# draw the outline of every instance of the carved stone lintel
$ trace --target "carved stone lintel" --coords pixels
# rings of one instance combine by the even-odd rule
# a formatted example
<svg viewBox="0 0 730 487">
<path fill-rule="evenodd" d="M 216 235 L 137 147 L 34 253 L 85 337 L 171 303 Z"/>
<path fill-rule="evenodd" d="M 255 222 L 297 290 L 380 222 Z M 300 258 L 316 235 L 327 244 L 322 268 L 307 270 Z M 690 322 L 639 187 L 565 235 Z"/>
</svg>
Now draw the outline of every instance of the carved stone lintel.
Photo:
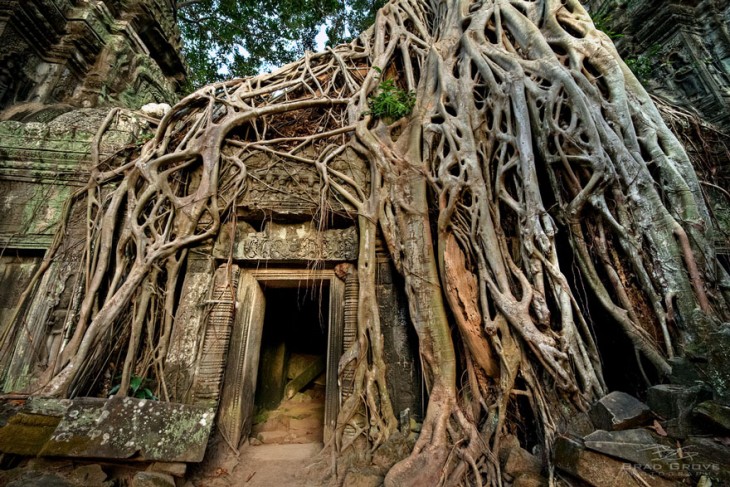
<svg viewBox="0 0 730 487">
<path fill-rule="evenodd" d="M 288 225 L 268 223 L 263 232 L 258 232 L 248 224 L 241 222 L 237 223 L 236 240 L 232 248 L 230 242 L 230 231 L 224 228 L 214 249 L 215 258 L 226 259 L 232 250 L 234 260 L 304 261 L 351 261 L 357 259 L 358 245 L 358 235 L 355 227 L 318 231 L 311 222 L 307 223 Z"/>
</svg>

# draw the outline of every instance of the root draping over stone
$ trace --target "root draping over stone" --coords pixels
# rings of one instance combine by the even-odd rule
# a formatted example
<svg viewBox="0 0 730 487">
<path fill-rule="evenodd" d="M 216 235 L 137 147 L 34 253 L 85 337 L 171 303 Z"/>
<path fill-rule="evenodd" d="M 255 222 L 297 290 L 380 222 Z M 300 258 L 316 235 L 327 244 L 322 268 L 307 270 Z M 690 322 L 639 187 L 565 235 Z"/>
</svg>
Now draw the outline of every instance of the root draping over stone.
<svg viewBox="0 0 730 487">
<path fill-rule="evenodd" d="M 235 219 L 235 201 L 248 190 L 247 161 L 260 155 L 315 167 L 321 184 L 320 215 L 338 203 L 353 210 L 360 234 L 357 274 L 359 280 L 358 339 L 340 362 L 340 370 L 354 363 L 355 393 L 341 405 L 334 449 L 339 454 L 365 443 L 373 450 L 398 429 L 388 394 L 375 288 L 375 245 L 379 232 L 406 286 L 411 321 L 417 332 L 429 400 L 423 428 L 411 455 L 389 471 L 387 485 L 501 484 L 496 454 L 519 401 L 526 401 L 547 453 L 560 418 L 585 407 L 605 391 L 600 359 L 584 295 L 590 294 L 606 325 L 628 336 L 643 362 L 664 374 L 682 336 L 678 326 L 698 315 L 721 316 L 728 307 L 711 289 L 725 277 L 708 239 L 709 220 L 694 171 L 680 143 L 666 127 L 650 98 L 576 0 L 525 0 L 443 1 L 393 0 L 380 11 L 373 26 L 352 43 L 307 56 L 272 73 L 208 86 L 186 97 L 165 116 L 154 136 L 126 166 L 94 172 L 84 195 L 89 215 L 85 293 L 69 341 L 49 365 L 44 393 L 65 396 L 99 358 L 95 350 L 118 322 L 130 331 L 121 390 L 126 391 L 133 370 L 161 371 L 173 324 L 175 293 L 188 249 L 216 235 Z M 398 120 L 380 120 L 369 114 L 368 100 L 385 78 L 417 96 L 412 115 Z M 370 175 L 365 185 L 330 164 L 348 148 L 365 161 Z M 342 435 L 348 424 L 355 435 Z"/>
</svg>

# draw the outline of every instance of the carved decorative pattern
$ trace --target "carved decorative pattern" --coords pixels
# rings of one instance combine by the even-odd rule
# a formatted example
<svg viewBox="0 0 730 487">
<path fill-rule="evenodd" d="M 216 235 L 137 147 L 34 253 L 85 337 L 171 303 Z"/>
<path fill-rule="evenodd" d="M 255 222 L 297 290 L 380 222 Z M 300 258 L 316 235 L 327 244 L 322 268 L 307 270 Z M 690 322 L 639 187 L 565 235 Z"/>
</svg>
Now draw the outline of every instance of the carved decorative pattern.
<svg viewBox="0 0 730 487">
<path fill-rule="evenodd" d="M 357 259 L 358 245 L 358 235 L 355 227 L 317 231 L 311 223 L 282 225 L 269 222 L 263 232 L 258 232 L 245 223 L 239 221 L 236 234 L 236 242 L 233 248 L 233 260 L 314 261 L 353 261 Z M 215 249 L 215 256 L 225 260 L 231 250 L 229 231 L 225 230 L 220 233 Z"/>
<path fill-rule="evenodd" d="M 193 388 L 193 404 L 217 404 L 220 394 L 229 344 L 235 315 L 235 294 L 238 283 L 238 268 L 234 267 L 229 278 L 226 267 L 217 269 L 210 304 L 212 305 L 205 329 L 204 338 L 200 352 L 201 356 L 198 363 L 195 381 Z"/>
<path fill-rule="evenodd" d="M 252 425 L 252 417 L 265 308 L 265 297 L 258 283 L 249 272 L 243 271 L 237 293 L 237 313 L 230 341 L 230 359 L 227 364 L 226 376 L 221 398 L 219 426 L 222 433 L 231 445 L 238 446 L 242 438 L 248 434 Z"/>
<path fill-rule="evenodd" d="M 246 163 L 248 174 L 248 190 L 239 202 L 239 206 L 249 211 L 272 211 L 283 214 L 314 214 L 321 206 L 322 181 L 317 171 L 313 166 L 303 163 L 284 160 L 277 156 L 267 156 L 259 155 L 247 159 Z M 368 174 L 365 164 L 353 151 L 345 151 L 342 155 L 331 162 L 330 166 L 356 181 L 363 187 L 367 188 Z M 329 209 L 335 212 L 352 214 L 355 210 L 350 205 L 330 195 L 327 202 Z M 344 181 L 338 181 L 343 185 L 348 186 Z M 307 158 L 307 153 L 301 155 Z"/>
<path fill-rule="evenodd" d="M 359 285 L 356 271 L 347 276 L 345 283 L 344 327 L 343 334 L 343 350 L 347 350 L 354 345 L 357 338 L 357 324 L 358 302 Z M 353 393 L 354 387 L 354 375 L 355 365 L 352 361 L 343 371 L 341 379 L 341 400 L 343 401 Z"/>
</svg>

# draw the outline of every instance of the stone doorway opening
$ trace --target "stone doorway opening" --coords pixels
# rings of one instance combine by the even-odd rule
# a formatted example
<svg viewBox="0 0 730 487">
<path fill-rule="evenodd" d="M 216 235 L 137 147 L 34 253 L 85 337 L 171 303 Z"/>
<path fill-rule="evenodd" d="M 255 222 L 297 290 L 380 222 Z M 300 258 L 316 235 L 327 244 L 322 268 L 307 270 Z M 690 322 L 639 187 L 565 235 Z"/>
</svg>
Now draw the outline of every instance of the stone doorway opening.
<svg viewBox="0 0 730 487">
<path fill-rule="evenodd" d="M 326 391 L 326 373 L 329 313 L 329 281 L 322 281 L 317 285 L 302 287 L 295 282 L 280 281 L 262 287 L 266 303 L 263 324 L 252 430 L 251 435 L 266 444 L 279 443 L 322 443 L 324 435 L 324 416 Z"/>
<path fill-rule="evenodd" d="M 310 327 L 301 327 L 306 333 L 326 336 L 317 339 L 313 354 L 325 362 L 325 380 L 322 440 L 326 443 L 334 432 L 341 390 L 338 384 L 338 365 L 343 349 L 354 338 L 356 309 L 357 288 L 350 289 L 346 296 L 346 283 L 336 276 L 334 269 L 291 269 L 281 268 L 251 269 L 237 268 L 226 281 L 226 268 L 218 268 L 214 289 L 230 289 L 229 281 L 235 283 L 235 310 L 232 327 L 216 330 L 209 325 L 205 335 L 215 335 L 210 341 L 210 348 L 228 348 L 223 364 L 225 372 L 218 410 L 218 427 L 229 444 L 238 445 L 250 436 L 255 417 L 261 354 L 268 348 L 262 346 L 266 311 L 275 318 L 281 312 L 285 321 L 300 322 L 296 300 L 308 294 L 316 298 L 315 312 L 310 313 Z M 294 289 L 294 295 L 277 296 L 276 289 Z M 231 303 L 214 295 L 214 302 Z M 301 378 L 298 382 L 305 381 L 300 390 L 311 382 Z M 229 335 L 224 344 L 218 336 Z M 273 403 L 279 395 L 271 393 Z M 215 305 L 210 314 L 217 313 Z M 347 394 L 344 383 L 342 394 Z M 280 384 L 272 389 L 278 392 Z M 286 315 L 285 308 L 293 311 Z M 268 298 L 273 303 L 267 307 Z M 326 351 L 321 355 L 323 345 Z M 318 373 L 313 379 L 322 376 Z M 290 361 L 286 359 L 287 369 Z"/>
</svg>

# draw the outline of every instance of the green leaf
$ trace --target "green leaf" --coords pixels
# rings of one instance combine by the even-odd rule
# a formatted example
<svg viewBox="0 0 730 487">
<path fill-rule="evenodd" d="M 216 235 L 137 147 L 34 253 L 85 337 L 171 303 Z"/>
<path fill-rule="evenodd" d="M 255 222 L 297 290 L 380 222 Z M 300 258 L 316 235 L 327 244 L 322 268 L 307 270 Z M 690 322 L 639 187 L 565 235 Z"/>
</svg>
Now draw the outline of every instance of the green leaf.
<svg viewBox="0 0 730 487">
<path fill-rule="evenodd" d="M 131 388 L 133 394 L 137 392 L 142 385 L 144 381 L 145 380 L 141 377 L 137 376 L 133 376 L 130 381 L 130 390 Z"/>
<path fill-rule="evenodd" d="M 143 388 L 145 389 L 141 392 L 144 394 L 142 394 L 144 399 L 156 400 L 157 398 L 149 388 Z"/>
</svg>

